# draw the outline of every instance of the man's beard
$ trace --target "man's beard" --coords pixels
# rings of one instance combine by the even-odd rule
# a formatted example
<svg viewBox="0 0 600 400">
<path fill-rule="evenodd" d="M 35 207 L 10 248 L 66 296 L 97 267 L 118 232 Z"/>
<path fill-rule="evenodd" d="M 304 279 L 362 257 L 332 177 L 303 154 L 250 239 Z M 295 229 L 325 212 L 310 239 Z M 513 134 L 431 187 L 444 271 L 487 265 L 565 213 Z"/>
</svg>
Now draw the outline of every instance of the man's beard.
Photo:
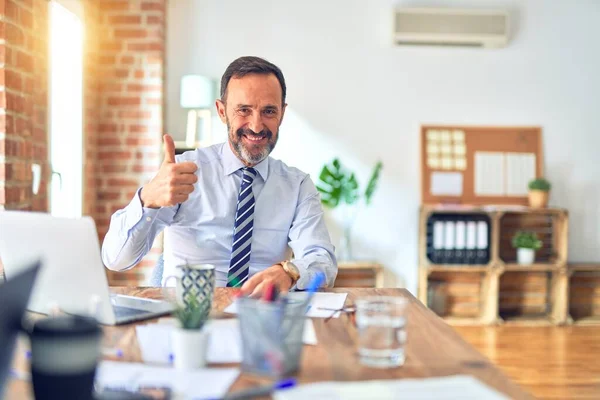
<svg viewBox="0 0 600 400">
<path fill-rule="evenodd" d="M 229 138 L 233 150 L 236 154 L 245 164 L 253 166 L 259 163 L 268 157 L 275 147 L 278 139 L 278 131 L 275 136 L 270 130 L 265 127 L 264 129 L 257 133 L 247 128 L 239 128 L 234 133 L 229 123 L 227 123 Z M 266 138 L 267 142 L 264 144 L 255 144 L 244 142 L 242 136 Z"/>
</svg>

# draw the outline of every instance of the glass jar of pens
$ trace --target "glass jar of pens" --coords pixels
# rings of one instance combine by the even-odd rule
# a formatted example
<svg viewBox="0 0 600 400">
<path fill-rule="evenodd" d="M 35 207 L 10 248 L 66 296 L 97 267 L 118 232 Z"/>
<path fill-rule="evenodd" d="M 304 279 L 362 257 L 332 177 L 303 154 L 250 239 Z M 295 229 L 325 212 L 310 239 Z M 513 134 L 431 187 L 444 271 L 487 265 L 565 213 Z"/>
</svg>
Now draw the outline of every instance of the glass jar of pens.
<svg viewBox="0 0 600 400">
<path fill-rule="evenodd" d="M 306 317 L 305 315 L 314 291 L 322 285 L 325 279 L 323 274 L 317 273 L 303 296 L 291 298 L 285 295 L 279 295 L 270 288 L 266 290 L 262 299 L 243 297 L 238 298 L 238 317 L 240 321 L 243 354 L 242 361 L 242 371 L 272 377 L 279 377 L 291 375 L 299 369 L 303 343 L 303 334 Z"/>
</svg>

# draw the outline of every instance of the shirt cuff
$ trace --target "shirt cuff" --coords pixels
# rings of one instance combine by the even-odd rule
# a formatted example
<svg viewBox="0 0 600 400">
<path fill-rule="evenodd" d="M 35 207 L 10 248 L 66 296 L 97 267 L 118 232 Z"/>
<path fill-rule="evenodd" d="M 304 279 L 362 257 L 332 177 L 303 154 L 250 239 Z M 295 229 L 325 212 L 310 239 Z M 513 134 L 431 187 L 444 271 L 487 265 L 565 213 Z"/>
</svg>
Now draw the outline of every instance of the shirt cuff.
<svg viewBox="0 0 600 400">
<path fill-rule="evenodd" d="M 310 261 L 301 259 L 294 259 L 290 261 L 297 267 L 300 274 L 299 278 L 290 290 L 304 290 L 308 286 L 312 279 L 313 275 L 309 268 Z"/>
<path fill-rule="evenodd" d="M 160 208 L 155 209 L 142 206 L 141 196 L 140 198 L 142 188 L 139 188 L 131 202 L 127 207 L 126 227 L 128 232 L 139 224 L 140 224 L 139 228 L 147 227 L 149 229 L 160 211 Z"/>
</svg>

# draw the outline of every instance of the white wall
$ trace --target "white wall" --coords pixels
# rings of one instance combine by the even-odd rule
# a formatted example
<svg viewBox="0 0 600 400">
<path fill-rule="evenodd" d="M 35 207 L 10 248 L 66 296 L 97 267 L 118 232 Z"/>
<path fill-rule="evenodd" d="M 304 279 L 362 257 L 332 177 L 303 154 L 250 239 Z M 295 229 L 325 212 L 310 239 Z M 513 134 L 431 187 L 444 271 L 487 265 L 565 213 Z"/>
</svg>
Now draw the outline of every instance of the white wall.
<svg viewBox="0 0 600 400">
<path fill-rule="evenodd" d="M 178 102 L 180 76 L 189 73 L 206 74 L 218 80 L 229 62 L 241 55 L 260 55 L 277 64 L 284 72 L 288 86 L 288 111 L 281 129 L 280 141 L 273 155 L 316 176 L 322 164 L 335 156 L 357 171 L 363 186 L 372 166 L 378 158 L 385 164 L 381 185 L 370 208 L 362 210 L 356 223 L 354 242 L 358 255 L 379 259 L 398 276 L 397 283 L 415 291 L 417 278 L 417 226 L 420 197 L 418 125 L 424 123 L 503 125 L 541 125 L 543 129 L 546 175 L 554 183 L 551 204 L 568 208 L 571 216 L 570 261 L 600 261 L 600 22 L 600 1 L 449 1 L 435 3 L 443 5 L 509 8 L 515 18 L 514 38 L 507 48 L 496 50 L 453 48 L 399 48 L 391 46 L 393 0 L 335 0 L 269 1 L 171 0 L 168 21 L 168 84 L 167 125 L 170 132 L 183 138 L 185 115 Z M 338 240 L 340 231 L 330 216 L 334 240 Z M 410 4 L 429 5 L 433 3 L 414 2 Z"/>
</svg>

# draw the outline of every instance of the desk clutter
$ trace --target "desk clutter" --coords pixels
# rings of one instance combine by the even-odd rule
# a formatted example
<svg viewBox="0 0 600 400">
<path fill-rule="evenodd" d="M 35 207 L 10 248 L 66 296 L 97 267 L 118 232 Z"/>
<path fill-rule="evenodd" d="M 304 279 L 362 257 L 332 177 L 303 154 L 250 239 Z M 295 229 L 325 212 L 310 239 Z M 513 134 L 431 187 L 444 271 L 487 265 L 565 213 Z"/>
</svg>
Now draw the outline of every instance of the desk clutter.
<svg viewBox="0 0 600 400">
<path fill-rule="evenodd" d="M 372 295 L 355 298 L 355 305 L 345 304 L 348 293 L 316 293 L 325 276 L 317 276 L 306 291 L 280 295 L 269 286 L 261 298 L 236 297 L 229 306 L 221 302 L 220 308 L 236 314 L 238 318 L 209 318 L 196 298 L 208 296 L 206 290 L 188 298 L 185 308 L 174 311 L 174 317 L 162 318 L 158 323 L 140 324 L 132 328 L 120 327 L 103 328 L 92 315 L 85 316 L 62 314 L 24 319 L 29 345 L 19 346 L 19 355 L 9 376 L 25 384 L 30 382 L 36 399 L 245 399 L 271 395 L 276 399 L 394 399 L 399 392 L 413 397 L 449 399 L 460 393 L 461 398 L 503 399 L 504 397 L 472 377 L 462 376 L 422 379 L 397 379 L 403 376 L 396 373 L 382 375 L 397 378 L 384 381 L 301 383 L 307 371 L 300 371 L 301 360 L 307 345 L 319 346 L 313 318 L 322 318 L 319 329 L 326 329 L 329 323 L 341 327 L 350 322 L 357 328 L 356 345 L 361 356 L 351 349 L 337 362 L 351 363 L 357 368 L 397 368 L 404 364 L 404 346 L 407 335 L 407 306 L 411 303 L 403 296 Z M 186 352 L 201 360 L 200 364 L 177 363 L 176 334 L 186 330 L 202 332 L 206 343 L 182 348 Z M 128 329 L 130 344 L 127 349 L 103 348 L 103 342 L 114 329 Z M 201 323 L 189 316 L 200 312 L 206 320 Z M 252 386 L 246 385 L 250 376 L 260 380 Z M 242 389 L 233 389 L 242 373 Z M 343 316 L 348 318 L 342 325 L 335 322 Z M 183 300 L 184 292 L 180 291 L 177 301 Z M 374 378 L 372 374 L 353 378 Z M 140 351 L 141 361 L 135 347 L 136 343 Z M 22 395 L 26 398 L 29 391 L 21 391 Z"/>
<path fill-rule="evenodd" d="M 239 319 L 227 319 L 211 320 L 206 327 L 208 334 L 208 343 L 205 357 L 206 363 L 216 363 L 220 364 L 237 363 L 242 362 L 242 339 Z M 174 328 L 172 320 L 166 319 L 159 323 L 136 326 L 137 339 L 143 361 L 152 364 L 171 364 L 174 360 L 171 339 L 171 335 Z M 314 326 L 311 320 L 307 319 L 303 329 L 302 343 L 306 345 L 316 345 L 317 341 Z"/>
</svg>

